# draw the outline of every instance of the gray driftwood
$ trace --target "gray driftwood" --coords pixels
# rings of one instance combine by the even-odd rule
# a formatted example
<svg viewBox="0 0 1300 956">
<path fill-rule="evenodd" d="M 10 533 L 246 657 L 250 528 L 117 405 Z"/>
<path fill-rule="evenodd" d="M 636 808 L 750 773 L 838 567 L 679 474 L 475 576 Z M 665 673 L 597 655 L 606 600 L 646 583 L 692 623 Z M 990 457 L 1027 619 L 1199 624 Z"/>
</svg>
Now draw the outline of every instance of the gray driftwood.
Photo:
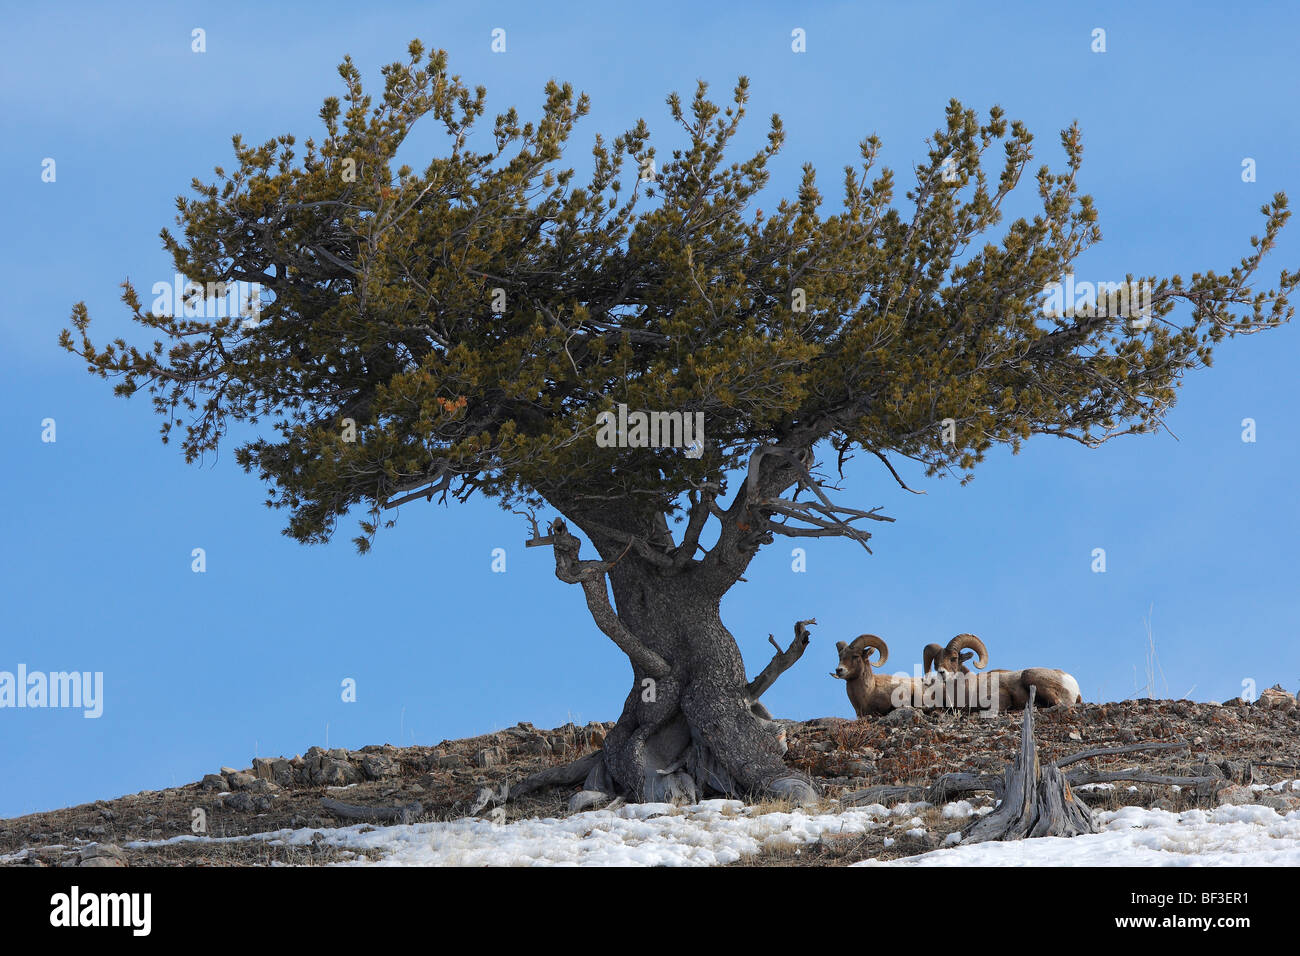
<svg viewBox="0 0 1300 956">
<path fill-rule="evenodd" d="M 353 805 L 327 798 L 322 798 L 321 805 L 322 809 L 339 818 L 369 822 L 390 822 L 409 823 L 414 822 L 422 812 L 422 807 L 419 801 L 396 807 L 373 807 Z"/>
<path fill-rule="evenodd" d="M 1142 783 L 1186 787 L 1193 787 L 1222 782 L 1221 778 L 1202 776 L 1188 776 L 1166 775 L 1148 773 L 1135 769 L 1128 769 L 1119 771 L 1089 771 L 1073 773 L 1068 775 L 1068 782 L 1074 786 L 1089 784 L 1123 782 Z"/>
<path fill-rule="evenodd" d="M 1001 775 L 996 776 L 957 772 L 944 775 L 928 786 L 883 785 L 870 787 L 843 795 L 838 800 L 843 805 L 859 805 L 889 801 L 924 801 L 934 804 L 946 802 L 952 797 L 967 793 L 991 792 L 1000 797 L 1003 780 Z"/>
<path fill-rule="evenodd" d="M 1175 742 L 1159 742 L 1138 744 L 1109 748 L 1098 748 L 1086 750 L 1056 761 L 1055 765 L 1059 768 L 1063 768 L 1071 764 L 1096 757 L 1118 755 L 1136 752 L 1160 750 L 1181 749 L 1191 747 L 1188 741 L 1177 741 Z"/>
<path fill-rule="evenodd" d="M 1099 832 L 1091 809 L 1075 798 L 1062 771 L 1054 764 L 1043 767 L 1039 761 L 1034 734 L 1034 700 L 1036 692 L 1032 686 L 1023 721 L 1021 750 L 1004 775 L 1002 803 L 993 812 L 971 824 L 962 834 L 962 843 L 1011 840 L 1049 836 L 1067 837 Z"/>
</svg>

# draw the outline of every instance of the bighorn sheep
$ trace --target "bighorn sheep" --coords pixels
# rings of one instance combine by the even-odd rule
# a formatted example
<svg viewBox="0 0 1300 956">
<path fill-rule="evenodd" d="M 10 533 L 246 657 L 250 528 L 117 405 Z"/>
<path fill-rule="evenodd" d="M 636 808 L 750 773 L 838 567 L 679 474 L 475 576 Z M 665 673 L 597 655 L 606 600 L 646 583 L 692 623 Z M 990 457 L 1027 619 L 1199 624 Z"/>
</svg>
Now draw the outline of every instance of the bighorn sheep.
<svg viewBox="0 0 1300 956">
<path fill-rule="evenodd" d="M 933 643 L 924 648 L 924 672 L 928 675 L 932 668 L 937 673 L 935 679 L 943 684 L 943 705 L 1007 711 L 1023 709 L 1029 698 L 1030 687 L 1037 687 L 1036 703 L 1043 707 L 1061 704 L 1072 705 L 1082 702 L 1079 686 L 1074 677 L 1061 669 L 1031 668 L 1019 670 L 997 669 L 980 674 L 971 674 L 965 663 L 977 654 L 976 669 L 986 667 L 989 653 L 982 641 L 974 634 L 958 634 L 945 648 Z"/>
<path fill-rule="evenodd" d="M 925 647 L 923 653 L 923 674 L 935 670 L 941 672 L 966 674 L 971 671 L 964 665 L 978 654 L 978 660 L 974 666 L 982 670 L 988 664 L 988 653 L 984 644 L 976 635 L 965 633 L 955 636 L 946 647 L 937 644 L 930 644 Z"/>
<path fill-rule="evenodd" d="M 1069 706 L 1083 703 L 1078 681 L 1070 674 L 1060 669 L 1044 668 L 1029 668 L 1021 670 L 1004 672 L 1000 682 L 1008 692 L 1008 698 L 1003 706 L 1013 710 L 1023 709 L 1030 699 L 1030 687 L 1037 687 L 1036 705 L 1046 707 L 1062 704 Z M 989 674 L 1000 673 L 995 670 Z"/>
<path fill-rule="evenodd" d="M 872 648 L 877 652 L 876 668 L 882 667 L 888 659 L 888 647 L 880 637 L 864 633 L 848 644 L 842 641 L 836 643 L 840 663 L 830 676 L 846 681 L 846 690 L 857 717 L 886 714 L 897 708 L 900 700 L 911 700 L 916 683 L 914 679 L 875 673 L 870 658 Z"/>
</svg>

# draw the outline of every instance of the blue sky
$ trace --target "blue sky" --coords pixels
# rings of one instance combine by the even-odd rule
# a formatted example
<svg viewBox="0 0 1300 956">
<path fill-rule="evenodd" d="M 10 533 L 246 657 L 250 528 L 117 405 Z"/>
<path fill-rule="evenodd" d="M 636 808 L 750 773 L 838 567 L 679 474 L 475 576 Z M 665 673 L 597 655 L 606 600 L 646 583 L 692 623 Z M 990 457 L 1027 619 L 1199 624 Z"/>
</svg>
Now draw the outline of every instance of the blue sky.
<svg viewBox="0 0 1300 956">
<path fill-rule="evenodd" d="M 570 147 L 580 169 L 597 131 L 609 138 L 645 117 L 664 156 L 676 142 L 662 100 L 704 78 L 725 98 L 741 73 L 751 77 L 750 120 L 742 148 L 762 141 L 769 113 L 781 113 L 788 135 L 768 192 L 792 195 L 804 160 L 816 164 L 831 209 L 859 139 L 875 131 L 902 183 L 951 96 L 983 112 L 996 102 L 1036 132 L 1038 160 L 1061 165 L 1056 131 L 1078 118 L 1085 136 L 1083 187 L 1097 199 L 1104 239 L 1079 265 L 1080 279 L 1230 268 L 1262 225 L 1257 208 L 1279 189 L 1300 193 L 1300 121 L 1293 50 L 1300 14 L 1289 5 L 1133 4 L 1046 5 L 896 4 L 748 4 L 723 13 L 706 4 L 313 4 L 298 13 L 275 4 L 24 5 L 8 10 L 0 48 L 0 169 L 12 192 L 0 271 L 10 301 L 0 325 L 0 496 L 9 503 L 0 558 L 0 671 L 103 671 L 104 716 L 90 720 L 73 710 L 0 709 L 0 817 L 193 781 L 223 764 L 246 766 L 254 755 L 296 754 L 315 744 L 435 743 L 529 720 L 540 726 L 616 717 L 631 680 L 627 661 L 591 623 L 579 590 L 556 581 L 549 551 L 523 548 L 527 528 L 485 501 L 449 508 L 409 506 L 366 558 L 354 554 L 349 525 L 330 546 L 303 547 L 280 535 L 283 515 L 262 508 L 263 489 L 225 452 L 196 468 L 157 440 L 158 422 L 144 397 L 123 401 L 54 344 L 74 302 L 87 301 L 98 338 L 131 333 L 117 287 L 128 276 L 143 291 L 173 273 L 156 234 L 174 221 L 174 197 L 229 158 L 231 133 L 257 143 L 279 133 L 316 134 L 320 101 L 339 90 L 334 67 L 349 52 L 370 81 L 416 37 L 448 51 L 452 70 L 489 90 L 489 115 L 512 105 L 537 116 L 547 78 L 567 79 L 593 99 Z M 984 636 L 999 666 L 1063 666 L 1078 676 L 1086 699 L 1121 699 L 1146 686 L 1147 610 L 1162 668 L 1157 692 L 1219 700 L 1241 694 L 1243 682 L 1300 684 L 1295 576 L 1298 327 L 1225 343 L 1212 369 L 1189 376 L 1165 435 L 1121 439 L 1096 451 L 1048 437 L 990 457 L 967 488 L 903 472 L 926 496 L 903 494 L 879 465 L 852 462 L 845 497 L 898 519 L 878 528 L 871 557 L 849 542 L 808 542 L 807 572 L 792 572 L 789 541 L 777 540 L 724 602 L 724 616 L 755 674 L 795 619 L 817 616 L 813 646 L 764 699 L 780 717 L 851 716 L 842 684 L 829 678 L 835 641 L 869 631 L 886 637 L 899 662 L 963 630 Z M 1264 276 L 1300 265 L 1300 222 L 1288 229 Z M 491 30 L 506 29 L 507 52 L 491 53 Z M 807 31 L 807 53 L 790 51 L 793 28 Z M 206 550 L 207 572 L 191 572 L 192 548 Z M 206 53 L 190 52 L 193 28 L 206 30 Z M 1091 571 L 1093 548 L 1106 549 L 1106 573 Z M 1242 419 L 1256 419 L 1257 441 L 1242 442 Z M 1106 53 L 1092 53 L 1092 30 L 1106 30 Z M 57 441 L 40 441 L 44 418 L 56 420 Z M 357 702 L 341 701 L 343 679 L 356 680 Z M 1241 181 L 1244 158 L 1256 160 L 1257 182 Z M 496 547 L 506 549 L 507 572 L 491 572 Z M 41 181 L 43 159 L 56 160 L 56 182 Z"/>
</svg>

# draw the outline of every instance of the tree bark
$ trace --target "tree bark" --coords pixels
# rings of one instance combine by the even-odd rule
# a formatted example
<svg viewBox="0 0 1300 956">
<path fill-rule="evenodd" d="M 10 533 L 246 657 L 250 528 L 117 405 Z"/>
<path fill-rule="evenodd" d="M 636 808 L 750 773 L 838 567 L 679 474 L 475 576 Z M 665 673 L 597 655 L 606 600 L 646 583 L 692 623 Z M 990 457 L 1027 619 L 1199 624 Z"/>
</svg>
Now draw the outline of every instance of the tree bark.
<svg viewBox="0 0 1300 956">
<path fill-rule="evenodd" d="M 599 760 L 583 766 L 583 788 L 643 801 L 695 800 L 713 794 L 742 797 L 765 796 L 807 803 L 820 795 L 811 778 L 787 767 L 782 758 L 785 749 L 784 734 L 758 699 L 802 654 L 809 641 L 806 620 L 795 623 L 795 637 L 788 649 L 780 650 L 754 682 L 747 681 L 739 647 L 720 619 L 720 601 L 728 586 L 698 562 L 692 565 L 655 561 L 619 538 L 619 529 L 574 517 L 599 550 L 602 560 L 579 560 L 580 543 L 561 520 L 553 521 L 545 537 L 535 534 L 529 545 L 550 545 L 554 548 L 557 578 L 581 585 L 597 626 L 628 656 L 634 680 L 616 725 L 606 736 Z M 576 780 L 579 770 L 549 773 L 547 781 L 532 777 L 515 787 L 516 794 L 553 782 Z M 618 515 L 601 515 L 607 523 Z"/>
<path fill-rule="evenodd" d="M 656 675 L 633 663 L 633 685 L 616 726 L 605 738 L 604 762 L 615 791 L 636 800 L 697 799 L 711 794 L 779 797 L 804 802 L 819 795 L 811 779 L 788 768 L 782 758 L 784 747 L 780 731 L 757 699 L 781 671 L 800 655 L 807 643 L 806 629 L 751 688 L 737 644 L 720 619 L 720 600 L 686 575 L 661 576 L 635 562 L 623 561 L 609 573 L 619 618 L 643 646 L 669 666 L 666 674 Z"/>
<path fill-rule="evenodd" d="M 1090 808 L 1075 799 L 1063 773 L 1056 765 L 1041 766 L 1034 737 L 1034 701 L 1036 689 L 1031 687 L 1023 721 L 1021 751 L 1006 772 L 999 807 L 992 813 L 970 825 L 963 833 L 962 844 L 1052 836 L 1068 837 L 1097 832 L 1097 825 Z"/>
</svg>

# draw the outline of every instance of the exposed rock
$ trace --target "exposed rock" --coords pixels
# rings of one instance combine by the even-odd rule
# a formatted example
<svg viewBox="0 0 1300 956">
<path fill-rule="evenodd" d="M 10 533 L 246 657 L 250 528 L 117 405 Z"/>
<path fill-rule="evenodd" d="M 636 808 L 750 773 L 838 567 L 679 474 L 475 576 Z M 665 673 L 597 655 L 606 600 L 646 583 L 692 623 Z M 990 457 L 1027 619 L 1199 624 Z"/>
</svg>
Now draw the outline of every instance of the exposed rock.
<svg viewBox="0 0 1300 956">
<path fill-rule="evenodd" d="M 1217 798 L 1220 805 L 1244 805 L 1257 802 L 1256 794 L 1246 787 L 1234 784 L 1218 789 Z"/>
<path fill-rule="evenodd" d="M 363 773 L 367 779 L 374 780 L 384 779 L 400 774 L 400 766 L 393 758 L 382 754 L 367 754 L 362 758 L 361 767 Z"/>
<path fill-rule="evenodd" d="M 62 865 L 65 861 L 66 851 L 64 847 L 56 846 L 52 847 L 40 847 L 26 849 L 26 862 L 41 865 Z"/>
<path fill-rule="evenodd" d="M 924 719 L 920 711 L 913 707 L 903 707 L 892 711 L 888 714 L 881 718 L 881 722 L 893 726 L 901 726 L 917 723 Z"/>
<path fill-rule="evenodd" d="M 253 809 L 253 796 L 246 792 L 238 792 L 229 794 L 222 798 L 221 804 L 224 808 L 244 812 L 251 812 Z"/>
<path fill-rule="evenodd" d="M 247 790 L 253 785 L 257 778 L 250 773 L 242 772 L 237 772 L 228 775 L 227 779 L 231 789 L 236 791 Z"/>
<path fill-rule="evenodd" d="M 1286 814 L 1300 805 L 1300 800 L 1286 795 L 1275 793 L 1267 792 L 1259 794 L 1254 802 L 1273 809 L 1281 814 Z"/>
<path fill-rule="evenodd" d="M 542 755 L 552 752 L 552 747 L 547 738 L 540 734 L 532 734 L 523 740 L 520 747 L 522 753 L 534 755 Z"/>
<path fill-rule="evenodd" d="M 222 775 L 216 774 L 206 774 L 202 779 L 200 786 L 203 791 L 222 791 L 230 789 L 226 780 Z"/>
<path fill-rule="evenodd" d="M 488 768 L 496 766 L 500 763 L 501 758 L 501 754 L 498 748 L 493 747 L 483 749 L 478 752 L 475 757 L 475 762 L 478 767 L 483 768 Z"/>
<path fill-rule="evenodd" d="M 78 854 L 77 865 L 84 867 L 88 866 L 97 867 L 126 867 L 128 863 L 124 853 L 117 845 L 97 843 L 82 849 Z"/>
<path fill-rule="evenodd" d="M 1281 685 L 1277 684 L 1261 692 L 1256 706 L 1272 709 L 1279 709 L 1290 710 L 1296 708 L 1297 700 L 1295 695 L 1285 690 Z"/>
<path fill-rule="evenodd" d="M 362 773 L 347 760 L 324 758 L 317 758 L 321 762 L 315 766 L 309 766 L 311 783 L 327 786 L 345 786 L 352 783 L 360 782 L 362 778 Z"/>
</svg>

